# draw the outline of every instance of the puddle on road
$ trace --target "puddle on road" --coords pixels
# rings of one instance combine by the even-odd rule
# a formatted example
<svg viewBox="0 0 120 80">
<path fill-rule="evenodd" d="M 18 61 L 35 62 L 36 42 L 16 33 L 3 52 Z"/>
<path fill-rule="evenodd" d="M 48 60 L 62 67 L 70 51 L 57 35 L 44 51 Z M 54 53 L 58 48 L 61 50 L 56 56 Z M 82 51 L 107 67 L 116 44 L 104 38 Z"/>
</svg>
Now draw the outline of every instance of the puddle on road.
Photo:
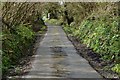
<svg viewBox="0 0 120 80">
<path fill-rule="evenodd" d="M 60 77 L 64 77 L 68 75 L 69 75 L 70 72 L 66 69 L 66 64 L 63 62 L 66 60 L 64 60 L 67 56 L 67 54 L 63 51 L 62 47 L 57 46 L 55 47 L 50 47 L 50 48 L 53 53 L 52 55 L 51 55 L 54 62 L 51 68 L 53 68 L 55 71 L 52 72 L 52 76 Z"/>
<path fill-rule="evenodd" d="M 52 57 L 57 58 L 67 57 L 66 56 L 68 55 L 63 51 L 62 47 L 57 47 L 59 46 L 55 47 L 50 47 L 52 51 L 53 52 Z"/>
</svg>

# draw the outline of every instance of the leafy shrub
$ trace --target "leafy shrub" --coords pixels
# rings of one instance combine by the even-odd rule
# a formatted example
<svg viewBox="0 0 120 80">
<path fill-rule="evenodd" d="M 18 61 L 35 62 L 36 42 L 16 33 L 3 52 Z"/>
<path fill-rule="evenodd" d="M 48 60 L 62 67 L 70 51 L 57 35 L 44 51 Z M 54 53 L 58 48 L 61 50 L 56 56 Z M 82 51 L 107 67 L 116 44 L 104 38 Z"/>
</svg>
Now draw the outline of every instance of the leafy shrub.
<svg viewBox="0 0 120 80">
<path fill-rule="evenodd" d="M 30 28 L 25 26 L 26 25 L 21 24 L 21 25 L 16 26 L 16 30 L 14 33 L 10 33 L 10 32 L 8 29 L 4 29 L 3 32 L 2 36 L 3 35 L 2 41 L 3 41 L 2 45 L 3 43 L 3 47 L 2 52 L 3 50 L 2 57 L 2 64 L 3 62 L 2 67 L 3 72 L 4 74 L 7 70 L 9 68 L 13 65 L 17 63 L 18 62 L 18 58 L 19 60 L 22 56 L 28 54 L 24 52 L 26 52 L 26 51 L 29 47 L 31 42 L 33 41 L 34 33 Z"/>
<path fill-rule="evenodd" d="M 120 50 L 120 45 L 119 47 L 120 38 L 118 28 L 118 24 L 117 19 L 109 20 L 107 20 L 112 22 L 107 22 L 102 19 L 105 17 L 103 17 L 99 20 L 93 21 L 87 20 L 80 25 L 79 29 L 80 35 L 79 35 L 84 44 L 87 44 L 87 46 L 93 48 L 93 50 L 97 52 L 97 53 L 101 53 L 101 55 L 102 55 L 104 59 L 110 60 L 115 59 L 115 61 L 117 60 L 119 56 L 118 57 Z"/>
<path fill-rule="evenodd" d="M 119 73 L 120 76 L 120 64 L 116 64 L 112 69 L 114 71 L 118 73 Z"/>
<path fill-rule="evenodd" d="M 99 19 L 93 20 L 87 19 L 82 22 L 79 27 L 79 29 L 75 29 L 74 25 L 73 27 L 71 26 L 72 27 L 67 26 L 63 29 L 70 34 L 75 37 L 79 40 L 85 44 L 89 47 L 93 49 L 96 52 L 101 55 L 104 60 L 109 60 L 113 61 L 117 64 L 119 63 L 120 59 L 120 37 L 119 28 L 118 21 L 118 17 L 111 18 L 107 18 L 106 20 L 106 16 L 101 16 L 103 17 L 99 17 Z M 117 67 L 120 67 L 120 66 L 116 65 L 113 69 L 117 72 L 119 72 L 120 69 Z"/>
<path fill-rule="evenodd" d="M 51 20 L 47 19 L 49 20 L 44 21 L 50 24 L 57 25 L 61 25 L 62 21 L 61 20 L 53 19 L 49 19 Z"/>
<path fill-rule="evenodd" d="M 16 31 L 18 35 L 22 37 L 22 39 L 26 39 L 24 38 L 28 39 L 32 39 L 32 38 L 34 34 L 34 32 L 30 29 L 29 28 L 24 26 L 25 25 L 21 25 L 17 27 L 17 31 Z"/>
</svg>

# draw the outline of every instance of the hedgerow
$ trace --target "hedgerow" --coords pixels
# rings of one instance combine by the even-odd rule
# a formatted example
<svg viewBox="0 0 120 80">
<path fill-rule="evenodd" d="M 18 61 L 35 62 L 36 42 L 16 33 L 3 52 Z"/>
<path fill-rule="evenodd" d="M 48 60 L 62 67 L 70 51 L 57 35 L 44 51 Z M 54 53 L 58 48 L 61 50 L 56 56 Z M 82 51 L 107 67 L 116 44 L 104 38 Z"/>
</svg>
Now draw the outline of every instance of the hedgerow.
<svg viewBox="0 0 120 80">
<path fill-rule="evenodd" d="M 2 34 L 0 34 L 0 37 L 2 37 L 2 51 L 1 49 L 2 55 L 2 75 L 3 77 L 10 74 L 9 68 L 10 69 L 15 69 L 16 65 L 20 64 L 20 60 L 26 56 L 32 54 L 31 48 L 35 45 L 32 43 L 34 43 L 36 38 L 35 33 L 36 35 L 39 31 L 42 35 L 46 28 L 46 27 L 43 20 L 41 18 L 41 12 L 40 8 L 39 10 L 37 9 L 41 6 L 40 3 L 18 3 L 10 2 L 12 3 L 7 2 L 5 3 L 3 3 L 2 12 L 2 24 L 3 22 L 2 29 Z"/>
<path fill-rule="evenodd" d="M 68 32 L 70 34 L 75 37 L 84 44 L 85 44 L 92 49 L 97 53 L 100 54 L 102 59 L 105 60 L 112 61 L 116 64 L 114 68 L 111 70 L 117 71 L 115 72 L 119 72 L 120 71 L 118 65 L 119 67 L 120 55 L 120 36 L 119 27 L 118 23 L 119 19 L 118 17 L 114 18 L 112 18 L 105 20 L 105 17 L 101 17 L 97 20 L 98 19 L 94 20 L 91 20 L 87 19 L 80 23 L 82 24 L 77 28 L 79 29 L 74 29 L 76 28 L 72 26 L 68 26 L 64 27 L 64 30 Z"/>
</svg>

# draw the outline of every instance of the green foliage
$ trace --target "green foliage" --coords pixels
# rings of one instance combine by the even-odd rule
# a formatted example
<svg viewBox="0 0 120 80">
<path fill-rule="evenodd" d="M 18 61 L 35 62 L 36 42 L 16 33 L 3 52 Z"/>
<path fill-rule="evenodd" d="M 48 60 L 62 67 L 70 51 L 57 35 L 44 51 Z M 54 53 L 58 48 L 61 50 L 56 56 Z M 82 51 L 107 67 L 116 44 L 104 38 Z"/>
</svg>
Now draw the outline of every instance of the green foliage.
<svg viewBox="0 0 120 80">
<path fill-rule="evenodd" d="M 23 55 L 27 54 L 25 53 L 27 49 L 28 49 L 31 42 L 33 41 L 34 33 L 30 28 L 29 30 L 28 25 L 26 28 L 26 26 L 22 24 L 17 26 L 16 27 L 16 31 L 14 33 L 10 33 L 10 31 L 6 29 L 3 30 L 3 35 L 2 33 L 3 37 L 2 39 L 3 41 L 3 47 L 2 52 L 3 50 L 2 57 L 2 64 L 3 72 L 4 74 L 6 70 L 7 72 L 7 69 L 18 62 L 17 58 L 18 59 L 20 59 Z"/>
<path fill-rule="evenodd" d="M 120 34 L 118 28 L 119 28 L 118 23 L 118 17 L 111 18 L 105 19 L 107 18 L 103 16 L 101 17 L 100 17 L 94 21 L 95 20 L 91 20 L 87 19 L 83 21 L 79 27 L 79 29 L 77 29 L 73 26 L 68 26 L 64 27 L 64 30 L 68 32 L 70 34 L 75 37 L 79 40 L 85 44 L 89 47 L 93 49 L 96 52 L 101 55 L 104 60 L 111 60 L 115 62 L 116 64 L 119 63 L 120 59 Z M 120 69 L 118 67 L 120 67 L 120 66 L 116 65 L 117 67 L 113 67 L 114 71 L 118 72 Z"/>
<path fill-rule="evenodd" d="M 46 31 L 47 27 L 48 26 L 42 26 L 42 27 L 38 33 L 41 34 L 42 34 Z"/>
<path fill-rule="evenodd" d="M 120 76 L 120 64 L 116 64 L 112 69 L 114 71 L 118 73 L 119 73 Z"/>
<path fill-rule="evenodd" d="M 42 17 L 42 14 L 41 14 L 44 7 L 42 7 L 41 3 L 13 3 L 5 2 L 7 3 L 3 3 L 2 12 L 2 24 L 3 22 L 2 29 L 2 35 L 0 31 L 0 40 L 2 37 L 2 65 L 3 77 L 5 73 L 6 75 L 9 68 L 10 70 L 11 66 L 13 68 L 18 62 L 19 64 L 19 60 L 24 57 L 24 56 L 29 55 L 30 50 L 28 49 L 32 46 L 34 39 L 35 35 L 35 31 L 36 32 L 40 30 L 45 30 L 47 28 L 42 26 L 46 25 L 44 23 L 44 22 L 41 17 Z M 44 31 L 42 31 L 43 34 Z M 18 71 L 19 73 L 19 70 Z"/>
<path fill-rule="evenodd" d="M 25 25 L 21 25 L 17 27 L 17 31 L 16 31 L 18 35 L 22 37 L 22 39 L 26 39 L 24 38 L 28 39 L 32 39 L 32 38 L 34 34 L 34 32 L 30 29 L 29 28 L 24 26 Z"/>
<path fill-rule="evenodd" d="M 61 20 L 53 19 L 48 20 L 50 19 L 46 20 L 47 23 L 54 25 L 61 25 L 62 21 Z"/>
<path fill-rule="evenodd" d="M 117 22 L 116 23 L 114 22 L 109 23 L 108 21 L 106 24 L 104 20 L 103 22 L 103 18 L 105 17 L 101 18 L 101 20 L 91 21 L 87 20 L 87 21 L 83 23 L 85 25 L 81 25 L 80 28 L 81 37 L 80 37 L 85 45 L 86 44 L 88 45 L 86 46 L 93 48 L 93 50 L 97 52 L 97 53 L 101 53 L 101 55 L 102 55 L 104 59 L 110 59 L 108 60 L 115 59 L 115 61 L 117 60 L 119 56 L 118 55 L 120 51 L 119 48 L 120 50 L 119 41 L 120 43 L 120 38 L 119 33 L 117 29 L 118 29 L 118 23 L 116 19 L 114 19 L 112 20 Z M 116 25 L 117 26 L 114 26 L 112 25 Z"/>
<path fill-rule="evenodd" d="M 11 66 L 10 61 L 10 59 L 8 55 L 4 53 L 3 54 L 5 55 L 2 55 L 2 64 L 3 62 L 2 66 L 2 70 L 3 74 L 7 71 L 5 70 L 9 70 L 7 69 Z"/>
</svg>

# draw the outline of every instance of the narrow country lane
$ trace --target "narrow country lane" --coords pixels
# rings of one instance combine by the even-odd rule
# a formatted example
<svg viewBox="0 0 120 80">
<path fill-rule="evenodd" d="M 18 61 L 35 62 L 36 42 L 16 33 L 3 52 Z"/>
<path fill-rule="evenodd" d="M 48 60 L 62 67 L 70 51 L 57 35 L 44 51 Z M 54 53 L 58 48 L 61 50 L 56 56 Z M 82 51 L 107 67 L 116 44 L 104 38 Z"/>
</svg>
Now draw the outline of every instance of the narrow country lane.
<svg viewBox="0 0 120 80">
<path fill-rule="evenodd" d="M 109 1 L 105 2 L 99 2 L 99 0 L 90 1 L 83 1 L 77 0 L 75 3 L 75 0 L 53 0 L 55 1 L 49 0 L 38 0 L 40 1 L 32 0 L 29 2 L 22 0 L 18 0 L 11 2 L 4 2 L 6 1 L 0 3 L 0 26 L 1 24 L 0 31 L 0 48 L 1 60 L 0 64 L 1 78 L 3 80 L 87 80 L 85 79 L 96 80 L 116 79 L 120 80 L 120 30 L 119 21 L 120 19 L 118 6 L 120 5 L 118 0 Z"/>
<path fill-rule="evenodd" d="M 86 60 L 78 55 L 76 50 L 75 49 L 73 45 L 68 39 L 66 35 L 61 26 L 52 26 L 48 25 L 48 29 L 47 33 L 46 33 L 44 38 L 39 44 L 39 46 L 34 57 L 35 57 L 32 63 L 32 67 L 28 74 L 21 77 L 24 78 L 60 78 L 58 77 L 63 78 L 101 78 L 101 77 L 89 64 Z"/>
</svg>

